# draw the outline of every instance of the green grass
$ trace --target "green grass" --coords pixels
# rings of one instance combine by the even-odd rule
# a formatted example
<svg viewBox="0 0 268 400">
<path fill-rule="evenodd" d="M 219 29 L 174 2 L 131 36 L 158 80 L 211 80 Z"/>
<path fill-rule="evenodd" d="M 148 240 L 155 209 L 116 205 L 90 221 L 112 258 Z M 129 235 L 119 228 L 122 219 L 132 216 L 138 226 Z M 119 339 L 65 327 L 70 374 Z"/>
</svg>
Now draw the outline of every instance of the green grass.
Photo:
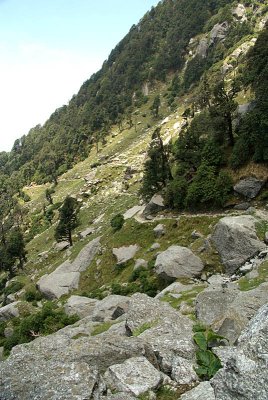
<svg viewBox="0 0 268 400">
<path fill-rule="evenodd" d="M 146 322 L 140 326 L 138 328 L 134 329 L 133 334 L 133 336 L 137 337 L 138 336 L 142 334 L 142 333 L 156 325 L 157 325 L 157 321 L 153 321 L 149 322 Z"/>
<path fill-rule="evenodd" d="M 268 232 L 268 222 L 263 220 L 261 220 L 257 222 L 255 226 L 256 226 L 256 231 L 257 235 L 260 240 L 264 241 L 265 237 L 265 233 Z"/>
<path fill-rule="evenodd" d="M 261 284 L 268 281 L 268 261 L 266 261 L 259 266 L 258 271 L 258 277 L 250 279 L 247 277 L 242 277 L 239 281 L 239 289 L 242 291 L 248 291 L 256 288 Z"/>
<path fill-rule="evenodd" d="M 91 333 L 91 336 L 95 336 L 107 331 L 108 329 L 109 331 L 110 327 L 119 322 L 109 321 L 108 321 L 96 326 Z"/>
<path fill-rule="evenodd" d="M 173 308 L 178 309 L 183 302 L 190 306 L 193 306 L 196 296 L 200 293 L 205 289 L 205 285 L 200 285 L 196 286 L 192 289 L 187 291 L 181 292 L 180 296 L 177 298 L 173 297 L 171 293 L 167 292 L 161 299 L 161 301 L 168 302 Z"/>
</svg>

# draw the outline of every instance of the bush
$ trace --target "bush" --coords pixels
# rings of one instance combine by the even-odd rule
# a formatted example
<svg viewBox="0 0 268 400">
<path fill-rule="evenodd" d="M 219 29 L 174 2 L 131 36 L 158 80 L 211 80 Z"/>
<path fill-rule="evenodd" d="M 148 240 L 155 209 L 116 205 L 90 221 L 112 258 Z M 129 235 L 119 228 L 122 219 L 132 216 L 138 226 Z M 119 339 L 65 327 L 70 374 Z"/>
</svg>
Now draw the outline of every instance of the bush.
<svg viewBox="0 0 268 400">
<path fill-rule="evenodd" d="M 118 214 L 116 215 L 112 218 L 110 222 L 111 226 L 112 227 L 114 231 L 116 231 L 120 230 L 123 226 L 125 221 L 123 216 L 122 214 Z"/>
</svg>

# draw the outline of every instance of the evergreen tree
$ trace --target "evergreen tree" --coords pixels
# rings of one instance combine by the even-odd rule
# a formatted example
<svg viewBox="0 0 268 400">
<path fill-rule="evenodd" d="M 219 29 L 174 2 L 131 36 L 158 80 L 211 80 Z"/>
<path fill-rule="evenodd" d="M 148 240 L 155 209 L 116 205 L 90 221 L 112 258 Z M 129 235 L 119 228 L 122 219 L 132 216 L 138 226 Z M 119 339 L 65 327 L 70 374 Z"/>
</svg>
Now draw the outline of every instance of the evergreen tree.
<svg viewBox="0 0 268 400">
<path fill-rule="evenodd" d="M 55 237 L 57 241 L 64 240 L 68 240 L 71 247 L 73 243 L 72 238 L 72 232 L 74 228 L 78 225 L 78 218 L 77 218 L 79 210 L 79 205 L 76 199 L 69 196 L 68 195 L 65 199 L 63 204 L 59 211 L 59 222 L 56 228 Z"/>
</svg>

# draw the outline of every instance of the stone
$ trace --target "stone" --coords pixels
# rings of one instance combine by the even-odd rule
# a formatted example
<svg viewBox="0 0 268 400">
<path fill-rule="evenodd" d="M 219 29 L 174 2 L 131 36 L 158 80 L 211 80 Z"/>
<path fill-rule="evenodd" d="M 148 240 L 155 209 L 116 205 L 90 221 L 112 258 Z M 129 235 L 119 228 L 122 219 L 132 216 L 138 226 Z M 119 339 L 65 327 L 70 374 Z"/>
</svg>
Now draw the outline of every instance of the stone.
<svg viewBox="0 0 268 400">
<path fill-rule="evenodd" d="M 253 265 L 249 263 L 246 263 L 246 264 L 239 268 L 239 271 L 243 274 L 245 274 L 251 271 L 252 271 L 253 267 Z"/>
<path fill-rule="evenodd" d="M 159 249 L 161 247 L 159 243 L 153 243 L 151 247 L 150 246 L 150 251 L 154 251 Z"/>
<path fill-rule="evenodd" d="M 63 242 L 59 242 L 54 245 L 54 250 L 57 251 L 62 251 L 67 249 L 70 245 L 68 241 L 61 241 Z"/>
<path fill-rule="evenodd" d="M 148 216 L 157 214 L 158 212 L 163 210 L 165 208 L 164 204 L 164 200 L 162 196 L 157 194 L 153 196 L 150 201 L 145 207 L 143 212 L 143 216 L 146 218 Z"/>
<path fill-rule="evenodd" d="M 227 34 L 229 27 L 229 26 L 228 22 L 224 21 L 223 23 L 217 23 L 212 29 L 210 33 L 210 38 L 209 45 L 214 44 L 218 41 L 223 41 L 225 38 Z"/>
<path fill-rule="evenodd" d="M 81 232 L 79 234 L 80 239 L 83 239 L 90 235 L 94 233 L 95 230 L 91 227 L 88 228 Z"/>
<path fill-rule="evenodd" d="M 155 296 L 156 299 L 160 299 L 167 294 L 171 294 L 169 295 L 175 294 L 177 294 L 175 295 L 185 292 L 183 291 L 187 291 L 192 290 L 194 285 L 193 284 L 189 285 L 183 285 L 182 283 L 178 282 L 174 282 L 168 286 Z"/>
<path fill-rule="evenodd" d="M 232 15 L 236 17 L 238 19 L 242 21 L 243 21 L 247 20 L 246 15 L 246 9 L 244 5 L 240 3 L 240 4 L 237 5 L 232 11 Z"/>
<path fill-rule="evenodd" d="M 241 215 L 243 216 L 227 217 L 222 218 L 217 224 L 211 236 L 211 240 L 219 254 L 224 265 L 227 273 L 231 275 L 249 259 L 265 249 L 266 245 L 257 238 L 255 224 L 257 221 L 253 216 L 247 215 Z"/>
<path fill-rule="evenodd" d="M 16 296 L 13 294 L 9 294 L 6 298 L 6 304 L 10 304 L 16 301 Z"/>
<path fill-rule="evenodd" d="M 145 208 L 142 206 L 135 206 L 125 212 L 123 215 L 125 220 L 129 219 L 133 217 L 138 213 L 142 211 Z"/>
<path fill-rule="evenodd" d="M 169 304 L 150 297 L 144 294 L 137 293 L 130 297 L 129 309 L 126 318 L 126 328 L 130 335 L 140 333 L 138 337 L 153 348 L 163 373 L 170 374 L 175 366 L 174 361 L 177 356 L 194 362 L 195 358 L 195 346 L 192 340 L 192 329 L 193 323 L 188 317 L 181 315 L 181 313 L 173 309 Z"/>
<path fill-rule="evenodd" d="M 219 400 L 245 399 L 250 400 L 266 400 L 268 391 L 267 357 L 268 351 L 268 303 L 261 307 L 240 336 L 236 347 L 216 348 L 215 351 L 223 364 L 223 368 L 219 370 L 210 382 L 214 390 L 216 399 Z"/>
<path fill-rule="evenodd" d="M 182 395 L 181 396 L 181 400 L 216 400 L 215 396 L 214 391 L 210 383 L 211 382 L 206 381 L 205 382 L 201 382 L 198 386 L 194 388 Z"/>
<path fill-rule="evenodd" d="M 198 239 L 203 237 L 203 235 L 199 232 L 196 230 L 194 230 L 191 234 L 191 238 L 194 239 Z"/>
<path fill-rule="evenodd" d="M 162 277 L 167 280 L 175 280 L 179 278 L 190 278 L 200 276 L 204 266 L 200 258 L 194 255 L 192 251 L 185 247 L 175 245 L 171 245 L 166 251 L 162 252 L 157 256 L 155 264 L 155 269 L 156 273 Z"/>
<path fill-rule="evenodd" d="M 234 206 L 235 211 L 236 210 L 240 210 L 245 211 L 249 209 L 250 205 L 251 204 L 247 202 L 243 202 L 243 203 L 238 204 Z"/>
<path fill-rule="evenodd" d="M 202 38 L 204 39 L 201 39 L 196 49 L 196 55 L 202 58 L 206 58 L 207 56 L 208 46 L 209 48 L 208 40 L 206 38 Z"/>
<path fill-rule="evenodd" d="M 81 400 L 91 398 L 98 398 L 105 390 L 105 385 L 102 383 L 97 371 L 92 368 L 84 362 L 79 363 L 75 362 L 65 363 L 55 360 L 50 360 L 39 357 L 37 366 L 37 359 L 34 359 L 31 354 L 25 354 L 23 358 L 18 354 L 0 363 L 0 376 L 1 374 L 0 387 L 1 399 L 6 400 L 18 399 L 25 400 L 39 399 L 46 400 Z"/>
<path fill-rule="evenodd" d="M 9 320 L 15 317 L 18 317 L 19 315 L 19 311 L 18 306 L 22 303 L 19 301 L 17 301 L 0 308 L 0 322 L 8 321 Z"/>
<path fill-rule="evenodd" d="M 125 392 L 120 392 L 122 393 L 110 394 L 106 395 L 108 396 L 102 397 L 101 396 L 101 400 L 133 400 L 138 399 L 132 395 Z"/>
<path fill-rule="evenodd" d="M 4 347 L 0 347 L 0 362 L 4 360 Z"/>
<path fill-rule="evenodd" d="M 265 234 L 264 242 L 268 245 L 268 230 Z"/>
<path fill-rule="evenodd" d="M 92 315 L 96 304 L 98 304 L 99 300 L 86 297 L 79 296 L 73 295 L 67 301 L 64 307 L 65 313 L 70 316 L 71 315 L 77 315 L 81 318 L 83 318 L 87 316 Z"/>
<path fill-rule="evenodd" d="M 257 179 L 253 177 L 249 177 L 247 178 L 239 181 L 234 187 L 234 191 L 239 194 L 245 197 L 245 198 L 252 199 L 256 197 L 258 195 L 264 184 L 265 183 L 261 180 Z"/>
<path fill-rule="evenodd" d="M 146 260 L 142 259 L 138 259 L 135 261 L 134 270 L 135 270 L 141 267 L 144 268 L 146 268 L 147 270 L 148 266 L 148 262 Z"/>
<path fill-rule="evenodd" d="M 171 378 L 180 385 L 189 385 L 195 382 L 199 381 L 199 379 L 195 371 L 194 372 L 194 367 L 192 362 L 181 357 L 175 357 L 172 367 L 172 371 Z"/>
<path fill-rule="evenodd" d="M 153 230 L 155 237 L 159 238 L 160 237 L 164 235 L 165 235 L 166 231 L 165 226 L 162 224 L 158 224 Z"/>
<path fill-rule="evenodd" d="M 110 295 L 105 298 L 97 303 L 96 304 L 92 317 L 92 321 L 104 322 L 116 319 L 127 312 L 130 299 L 129 297 L 117 295 Z"/>
<path fill-rule="evenodd" d="M 125 392 L 129 392 L 134 395 L 138 396 L 148 391 L 149 390 L 153 390 L 158 388 L 162 382 L 163 379 L 161 373 L 144 357 L 135 357 L 127 360 L 122 364 L 113 365 L 109 367 L 104 376 L 104 379 L 113 390 L 117 390 Z"/>
<path fill-rule="evenodd" d="M 100 238 L 98 237 L 90 242 L 83 248 L 75 259 L 72 263 L 68 260 L 63 263 L 52 272 L 41 277 L 37 283 L 37 287 L 44 296 L 50 299 L 59 298 L 64 295 L 69 293 L 72 289 L 77 289 L 79 284 L 80 274 L 81 272 L 85 271 L 93 260 L 100 248 Z"/>
<path fill-rule="evenodd" d="M 113 255 L 116 257 L 118 265 L 123 264 L 132 259 L 136 256 L 135 255 L 139 249 L 139 246 L 135 244 L 136 245 L 125 246 L 118 248 L 113 248 Z"/>
<path fill-rule="evenodd" d="M 267 302 L 267 297 L 268 283 L 266 282 L 251 290 L 245 291 L 240 291 L 231 287 L 222 289 L 216 288 L 214 289 L 208 288 L 198 295 L 196 299 L 196 316 L 203 324 L 211 326 L 213 330 L 228 339 L 231 345 L 235 343 L 242 331 L 246 327 L 248 323 L 254 316 L 260 307 Z"/>
</svg>

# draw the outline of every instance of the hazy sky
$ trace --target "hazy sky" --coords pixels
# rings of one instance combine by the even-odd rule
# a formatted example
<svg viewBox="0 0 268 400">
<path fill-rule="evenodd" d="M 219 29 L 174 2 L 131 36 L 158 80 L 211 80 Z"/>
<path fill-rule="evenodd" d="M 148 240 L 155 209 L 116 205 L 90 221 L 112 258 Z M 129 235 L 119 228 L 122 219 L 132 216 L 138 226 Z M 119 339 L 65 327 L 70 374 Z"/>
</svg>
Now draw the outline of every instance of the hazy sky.
<svg viewBox="0 0 268 400">
<path fill-rule="evenodd" d="M 111 51 L 129 30 L 152 6 L 157 4 L 159 0 L 0 0 L 0 151 L 9 151 L 16 139 L 27 133 L 30 129 L 39 123 L 43 124 L 55 109 L 67 103 L 79 89 L 82 83 L 98 70 Z"/>
</svg>

